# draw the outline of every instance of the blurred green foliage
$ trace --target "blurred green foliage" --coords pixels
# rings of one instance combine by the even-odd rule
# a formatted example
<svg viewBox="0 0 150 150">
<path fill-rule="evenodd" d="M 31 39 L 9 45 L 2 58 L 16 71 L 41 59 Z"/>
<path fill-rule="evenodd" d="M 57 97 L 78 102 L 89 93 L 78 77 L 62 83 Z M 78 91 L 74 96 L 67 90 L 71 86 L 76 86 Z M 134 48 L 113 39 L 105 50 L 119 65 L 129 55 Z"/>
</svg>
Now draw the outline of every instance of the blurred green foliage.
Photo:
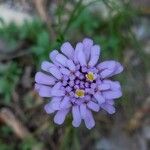
<svg viewBox="0 0 150 150">
<path fill-rule="evenodd" d="M 10 138 L 10 136 L 12 133 L 11 127 L 10 129 L 8 126 L 3 126 L 5 125 L 1 126 L 0 131 L 1 132 L 0 139 L 0 150 L 13 150 L 14 148 L 14 144 L 12 143 L 7 144 L 9 143 L 5 143 L 4 139 L 7 139 L 9 136 Z"/>
<path fill-rule="evenodd" d="M 70 126 L 69 126 L 65 129 L 65 133 L 63 137 L 63 141 L 61 142 L 60 149 L 63 150 L 71 150 L 69 149 L 74 150 L 80 150 L 81 149 L 80 142 L 78 139 L 79 135 L 77 134 L 77 130 L 73 128 Z"/>
<path fill-rule="evenodd" d="M 3 23 L 2 22 L 2 26 L 0 28 L 0 37 L 9 43 L 9 48 L 10 50 L 14 50 L 21 41 L 26 41 L 28 45 L 27 44 L 27 48 L 28 46 L 35 59 L 36 64 L 42 60 L 44 58 L 45 58 L 48 53 L 50 49 L 50 41 L 49 34 L 48 30 L 44 25 L 39 19 L 35 19 L 32 21 L 25 21 L 24 24 L 19 26 L 14 23 L 7 24 Z"/>
<path fill-rule="evenodd" d="M 92 5 L 99 5 L 103 2 L 107 5 L 111 6 L 111 10 L 110 8 L 108 8 L 108 12 L 109 18 L 105 18 L 101 15 L 97 14 L 99 12 L 92 12 L 91 10 L 87 9 L 83 9 L 84 6 L 80 7 L 82 8 L 76 19 L 72 24 L 70 31 L 72 30 L 74 31 L 78 30 L 78 34 L 89 36 L 93 38 L 96 42 L 102 46 L 102 50 L 104 55 L 104 58 L 109 57 L 114 58 L 121 59 L 122 51 L 126 46 L 131 44 L 129 38 L 130 40 L 130 30 L 129 30 L 132 24 L 132 20 L 135 15 L 136 15 L 135 10 L 130 7 L 129 3 L 125 4 L 122 0 L 123 5 L 122 7 L 116 3 L 112 3 L 114 4 L 112 5 L 108 3 L 112 1 L 107 1 L 103 0 L 105 1 L 94 1 L 96 2 Z"/>
<path fill-rule="evenodd" d="M 21 68 L 17 67 L 19 66 L 14 62 L 12 63 L 11 63 L 4 65 L 0 65 L 0 94 L 4 95 L 3 96 L 3 103 L 9 105 L 11 101 L 10 101 L 12 94 L 13 93 L 18 82 L 20 78 L 21 72 Z"/>
<path fill-rule="evenodd" d="M 21 150 L 34 150 L 32 149 L 38 150 L 42 150 L 43 148 L 43 144 L 40 142 L 35 141 L 35 139 L 31 138 L 27 138 L 29 139 L 24 139 L 21 143 L 20 141 L 19 148 Z"/>
</svg>

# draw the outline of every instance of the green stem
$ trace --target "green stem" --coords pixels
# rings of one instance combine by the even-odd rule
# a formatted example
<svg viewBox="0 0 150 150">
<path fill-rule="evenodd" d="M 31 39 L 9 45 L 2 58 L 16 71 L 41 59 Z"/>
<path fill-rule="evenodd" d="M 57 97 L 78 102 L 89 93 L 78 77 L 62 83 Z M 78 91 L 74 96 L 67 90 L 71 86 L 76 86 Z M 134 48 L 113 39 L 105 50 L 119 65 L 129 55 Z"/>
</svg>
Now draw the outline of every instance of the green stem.
<svg viewBox="0 0 150 150">
<path fill-rule="evenodd" d="M 71 14 L 68 21 L 66 26 L 63 32 L 63 34 L 66 33 L 71 24 L 74 19 L 74 16 L 80 5 L 81 5 L 83 0 L 79 0 L 74 8 L 74 9 Z"/>
<path fill-rule="evenodd" d="M 90 2 L 86 5 L 81 5 L 83 0 L 80 0 L 76 5 L 74 9 L 71 14 L 67 24 L 63 32 L 63 34 L 67 32 L 71 25 L 77 18 L 86 8 L 95 3 L 98 2 L 103 1 L 101 0 L 95 0 L 91 2 Z"/>
</svg>

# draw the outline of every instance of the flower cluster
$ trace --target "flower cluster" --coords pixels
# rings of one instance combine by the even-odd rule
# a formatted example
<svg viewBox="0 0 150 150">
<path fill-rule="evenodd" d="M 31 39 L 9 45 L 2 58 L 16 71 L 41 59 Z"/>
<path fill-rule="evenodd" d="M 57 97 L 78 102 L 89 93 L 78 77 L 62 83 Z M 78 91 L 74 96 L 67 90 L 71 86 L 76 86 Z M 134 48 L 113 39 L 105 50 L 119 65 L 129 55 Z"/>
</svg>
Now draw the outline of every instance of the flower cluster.
<svg viewBox="0 0 150 150">
<path fill-rule="evenodd" d="M 35 89 L 41 97 L 49 97 L 51 98 L 49 103 L 45 105 L 44 109 L 48 114 L 55 113 L 54 120 L 55 124 L 61 124 L 65 121 L 66 115 L 71 111 L 73 119 L 72 124 L 75 128 L 80 126 L 82 120 L 84 120 L 86 127 L 89 129 L 93 128 L 95 124 L 95 121 L 93 117 L 92 111 L 97 112 L 103 109 L 104 110 L 111 114 L 115 113 L 114 100 L 122 96 L 121 87 L 119 81 L 113 81 L 109 80 L 109 78 L 123 71 L 123 67 L 119 62 L 111 60 L 98 63 L 100 55 L 100 45 L 94 45 L 92 39 L 86 38 L 81 42 L 77 43 L 75 48 L 68 42 L 66 42 L 60 47 L 61 53 L 54 49 L 49 55 L 51 62 L 45 60 L 41 65 L 41 71 L 36 73 L 35 80 Z"/>
</svg>

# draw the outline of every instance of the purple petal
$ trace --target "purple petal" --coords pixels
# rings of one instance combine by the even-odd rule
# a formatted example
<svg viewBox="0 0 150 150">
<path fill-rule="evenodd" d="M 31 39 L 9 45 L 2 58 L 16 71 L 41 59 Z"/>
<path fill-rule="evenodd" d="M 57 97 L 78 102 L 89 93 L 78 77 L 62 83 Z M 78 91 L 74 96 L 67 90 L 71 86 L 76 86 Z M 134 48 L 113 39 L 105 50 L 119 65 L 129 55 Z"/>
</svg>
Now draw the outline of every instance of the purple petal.
<svg viewBox="0 0 150 150">
<path fill-rule="evenodd" d="M 73 89 L 69 86 L 68 85 L 65 89 L 69 94 L 72 90 Z"/>
<path fill-rule="evenodd" d="M 98 104 L 92 101 L 89 101 L 87 104 L 88 108 L 96 112 L 100 111 L 98 110 L 100 109 Z"/>
<path fill-rule="evenodd" d="M 74 62 L 77 64 L 79 62 L 78 57 L 79 52 L 83 50 L 83 45 L 80 41 L 80 43 L 77 43 L 75 50 L 74 58 Z"/>
<path fill-rule="evenodd" d="M 85 55 L 83 51 L 83 45 L 84 44 L 80 43 L 80 50 L 78 51 L 77 58 L 81 66 L 86 66 L 87 64 L 86 65 L 86 60 Z"/>
<path fill-rule="evenodd" d="M 49 68 L 56 66 L 55 65 L 47 61 L 43 61 L 41 65 L 41 69 L 45 71 L 49 72 Z"/>
<path fill-rule="evenodd" d="M 110 85 L 110 89 L 114 91 L 116 90 L 120 90 L 121 88 L 121 86 L 119 82 L 118 81 L 104 80 L 103 81 L 103 82 Z"/>
<path fill-rule="evenodd" d="M 67 66 L 67 63 L 66 63 L 68 59 L 62 54 L 58 54 L 56 57 L 56 61 L 60 63 L 61 65 L 66 66 Z"/>
<path fill-rule="evenodd" d="M 34 90 L 37 92 L 39 92 L 41 84 L 39 84 L 35 83 Z"/>
<path fill-rule="evenodd" d="M 101 108 L 108 112 L 110 114 L 114 114 L 115 113 L 115 109 L 114 106 L 113 106 L 109 104 L 105 103 L 101 105 Z"/>
<path fill-rule="evenodd" d="M 74 53 L 74 48 L 72 46 L 69 42 L 65 42 L 61 47 L 62 54 L 63 52 L 68 58 L 73 59 Z"/>
<path fill-rule="evenodd" d="M 122 70 L 123 72 L 123 68 L 120 63 L 119 63 L 115 61 L 111 61 L 113 60 L 109 61 L 105 61 L 101 63 L 96 67 L 101 71 L 100 74 L 102 78 L 110 77 L 121 72 Z"/>
<path fill-rule="evenodd" d="M 64 75 L 65 75 L 69 76 L 70 74 L 70 70 L 69 70 L 66 68 L 60 68 L 60 72 Z"/>
<path fill-rule="evenodd" d="M 55 59 L 59 52 L 57 50 L 53 50 L 53 51 L 49 53 L 49 57 L 54 64 L 56 61 L 56 59 Z"/>
<path fill-rule="evenodd" d="M 67 60 L 66 64 L 67 62 L 67 66 L 71 71 L 75 71 L 76 69 L 76 67 L 72 60 Z"/>
<path fill-rule="evenodd" d="M 60 110 L 60 104 L 62 97 L 53 97 L 51 101 L 47 104 L 46 104 L 44 108 L 47 113 L 52 113 L 57 110 Z"/>
<path fill-rule="evenodd" d="M 50 114 L 56 111 L 52 109 L 51 104 L 50 102 L 44 106 L 44 110 L 45 110 L 47 114 Z"/>
<path fill-rule="evenodd" d="M 74 86 L 74 81 L 72 79 L 69 83 L 69 86 L 72 87 Z"/>
<path fill-rule="evenodd" d="M 93 45 L 93 40 L 89 39 L 90 38 L 85 38 L 83 41 L 84 48 L 83 49 L 84 53 L 86 57 L 86 61 L 88 62 L 90 58 L 91 48 Z"/>
<path fill-rule="evenodd" d="M 112 105 L 114 105 L 114 100 L 113 99 L 109 99 L 105 101 L 107 102 L 105 103 Z"/>
<path fill-rule="evenodd" d="M 53 89 L 52 91 L 51 89 L 51 96 L 64 96 L 65 94 L 65 92 L 61 90 L 57 90 Z"/>
<path fill-rule="evenodd" d="M 60 105 L 61 110 L 62 109 L 66 109 L 71 107 L 70 98 L 67 96 L 65 96 Z"/>
<path fill-rule="evenodd" d="M 83 118 L 87 117 L 86 116 L 87 109 L 85 104 L 81 104 L 80 107 L 80 111 L 82 119 Z"/>
<path fill-rule="evenodd" d="M 118 91 L 103 91 L 102 94 L 104 98 L 105 96 L 105 99 L 114 99 L 119 98 L 123 95 L 122 94 L 121 90 L 116 90 Z"/>
<path fill-rule="evenodd" d="M 87 113 L 85 118 L 84 119 L 85 124 L 88 129 L 90 129 L 94 127 L 95 125 L 95 121 L 92 114 L 90 110 L 87 109 Z"/>
<path fill-rule="evenodd" d="M 105 61 L 101 63 L 97 66 L 100 71 L 101 71 L 100 74 L 102 78 L 110 77 L 114 71 L 116 66 L 116 62 L 114 61 Z"/>
<path fill-rule="evenodd" d="M 110 77 L 113 73 L 114 70 L 109 69 L 105 69 L 105 70 L 100 73 L 100 74 L 102 78 L 106 78 Z"/>
<path fill-rule="evenodd" d="M 58 82 L 58 83 L 54 85 L 51 89 L 51 95 L 54 96 L 64 96 L 65 95 L 65 91 L 59 89 L 62 87 L 62 83 L 60 82 Z"/>
<path fill-rule="evenodd" d="M 115 75 L 121 73 L 123 70 L 123 66 L 118 62 L 116 62 L 116 68 L 113 74 Z"/>
<path fill-rule="evenodd" d="M 60 105 L 62 98 L 63 97 L 53 97 L 50 103 L 51 103 L 51 108 L 54 110 L 60 110 Z"/>
<path fill-rule="evenodd" d="M 106 90 L 110 89 L 110 84 L 107 83 L 103 83 L 99 85 L 98 88 L 100 91 Z"/>
<path fill-rule="evenodd" d="M 65 79 L 62 83 L 63 86 L 66 86 L 68 83 Z"/>
<path fill-rule="evenodd" d="M 35 76 L 35 81 L 38 83 L 48 85 L 54 85 L 56 80 L 54 77 L 47 75 L 41 72 L 37 72 Z"/>
<path fill-rule="evenodd" d="M 61 82 L 57 82 L 53 87 L 52 90 L 55 89 L 56 90 L 61 88 L 62 87 L 62 83 Z"/>
<path fill-rule="evenodd" d="M 103 96 L 102 96 L 100 92 L 96 92 L 94 95 L 95 98 L 100 105 L 105 102 L 105 100 Z"/>
<path fill-rule="evenodd" d="M 53 63 L 58 66 L 63 66 L 61 64 L 56 61 L 56 56 L 60 53 L 56 50 L 53 50 L 49 55 L 50 58 Z"/>
<path fill-rule="evenodd" d="M 110 60 L 109 61 L 105 61 L 97 65 L 97 68 L 101 71 L 102 71 L 106 69 L 113 69 L 114 70 L 116 66 L 116 61 Z"/>
<path fill-rule="evenodd" d="M 68 115 L 69 109 L 64 109 L 66 110 L 61 110 L 57 111 L 57 112 L 54 118 L 54 122 L 57 124 L 61 125 L 64 121 L 66 117 L 67 113 Z"/>
<path fill-rule="evenodd" d="M 90 60 L 88 64 L 91 68 L 92 67 L 95 66 L 100 56 L 100 47 L 98 45 L 94 45 L 93 47 L 92 45 L 91 52 Z"/>
<path fill-rule="evenodd" d="M 49 86 L 41 85 L 40 84 L 36 84 L 36 87 L 38 87 L 38 92 L 39 92 L 39 94 L 41 97 L 51 97 L 51 88 Z M 37 86 L 38 85 L 38 86 Z"/>
<path fill-rule="evenodd" d="M 51 67 L 49 68 L 49 72 L 55 77 L 58 79 L 61 79 L 62 77 L 62 75 L 59 70 L 56 66 Z"/>
<path fill-rule="evenodd" d="M 80 113 L 79 106 L 73 106 L 72 108 L 72 112 L 73 118 L 72 125 L 75 127 L 79 127 L 79 126 L 81 123 L 81 117 Z"/>
</svg>

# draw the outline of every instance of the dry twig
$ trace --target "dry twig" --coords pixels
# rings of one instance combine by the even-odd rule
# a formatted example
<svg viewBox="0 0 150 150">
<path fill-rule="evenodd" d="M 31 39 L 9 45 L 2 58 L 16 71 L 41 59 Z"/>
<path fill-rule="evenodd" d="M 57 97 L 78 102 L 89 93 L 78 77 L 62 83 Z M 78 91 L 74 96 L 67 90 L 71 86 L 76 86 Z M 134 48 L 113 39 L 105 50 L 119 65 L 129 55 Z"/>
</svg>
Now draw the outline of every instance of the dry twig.
<svg viewBox="0 0 150 150">
<path fill-rule="evenodd" d="M 41 19 L 44 23 L 46 23 L 47 26 L 51 34 L 51 39 L 53 39 L 54 40 L 56 36 L 54 30 L 52 28 L 52 19 L 50 15 L 48 15 L 46 4 L 47 6 L 48 2 L 47 0 L 33 0 L 33 2 L 37 11 L 37 12 L 39 15 Z"/>
<path fill-rule="evenodd" d="M 148 114 L 150 113 L 150 98 L 148 98 L 144 103 L 142 107 L 136 111 L 132 118 L 131 119 L 128 123 L 126 127 L 125 127 L 128 132 L 132 132 L 139 128 L 140 126 L 141 128 L 143 118 Z"/>
<path fill-rule="evenodd" d="M 10 126 L 18 138 L 23 139 L 31 136 L 30 132 L 28 130 L 23 124 L 13 113 L 10 109 L 6 108 L 2 108 L 0 111 L 0 119 L 9 126 Z"/>
</svg>

